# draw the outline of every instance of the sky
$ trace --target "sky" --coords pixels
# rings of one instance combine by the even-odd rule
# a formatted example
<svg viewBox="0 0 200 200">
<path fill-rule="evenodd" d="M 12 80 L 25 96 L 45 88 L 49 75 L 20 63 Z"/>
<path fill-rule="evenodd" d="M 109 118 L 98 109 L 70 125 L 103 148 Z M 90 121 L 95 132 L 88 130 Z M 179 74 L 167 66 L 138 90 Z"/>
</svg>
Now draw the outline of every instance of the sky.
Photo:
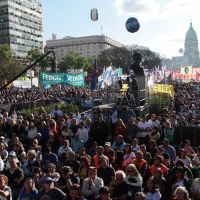
<svg viewBox="0 0 200 200">
<path fill-rule="evenodd" d="M 43 34 L 44 42 L 52 37 L 52 33 L 55 33 L 59 39 L 68 36 L 76 37 L 94 35 L 99 35 L 103 34 L 125 45 L 132 45 L 136 44 L 142 46 L 148 47 L 149 49 L 158 53 L 163 57 L 170 58 L 173 56 L 180 56 L 179 49 L 184 47 L 185 35 L 189 27 L 191 21 L 196 32 L 200 42 L 200 0 L 40 0 L 43 7 Z M 135 33 L 131 33 L 126 30 L 125 25 L 126 21 L 129 17 L 133 17 L 137 18 L 140 24 L 140 29 Z M 98 21 L 92 21 L 90 17 L 90 12 L 92 8 L 98 8 L 99 17 Z"/>
</svg>

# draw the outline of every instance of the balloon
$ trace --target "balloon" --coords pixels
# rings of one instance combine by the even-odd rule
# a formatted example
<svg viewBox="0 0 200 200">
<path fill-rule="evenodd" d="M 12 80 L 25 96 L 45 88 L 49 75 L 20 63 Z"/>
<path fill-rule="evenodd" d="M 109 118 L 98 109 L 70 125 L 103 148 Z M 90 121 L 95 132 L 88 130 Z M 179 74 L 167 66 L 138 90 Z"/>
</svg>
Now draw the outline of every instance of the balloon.
<svg viewBox="0 0 200 200">
<path fill-rule="evenodd" d="M 137 32 L 139 30 L 140 26 L 140 25 L 137 19 L 133 17 L 132 17 L 127 20 L 125 25 L 127 30 L 128 31 L 132 33 Z"/>
<path fill-rule="evenodd" d="M 181 47 L 179 50 L 179 53 L 183 53 L 183 49 Z"/>
<path fill-rule="evenodd" d="M 98 19 L 98 10 L 96 8 L 92 8 L 94 9 L 91 9 L 90 15 L 91 17 L 92 22 L 93 21 L 97 21 Z"/>
</svg>

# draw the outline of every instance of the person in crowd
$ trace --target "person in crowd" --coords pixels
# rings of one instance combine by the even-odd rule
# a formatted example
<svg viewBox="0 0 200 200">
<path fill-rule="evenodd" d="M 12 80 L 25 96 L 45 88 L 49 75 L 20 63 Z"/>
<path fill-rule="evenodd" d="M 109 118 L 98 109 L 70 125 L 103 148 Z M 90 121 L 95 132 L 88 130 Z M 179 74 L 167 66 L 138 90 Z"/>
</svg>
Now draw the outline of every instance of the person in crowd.
<svg viewBox="0 0 200 200">
<path fill-rule="evenodd" d="M 121 135 L 117 135 L 115 140 L 112 145 L 112 149 L 115 151 L 118 150 L 123 151 L 126 144 L 123 139 L 123 136 Z"/>
<path fill-rule="evenodd" d="M 176 167 L 175 169 L 174 176 L 172 176 L 170 180 L 168 180 L 167 186 L 168 184 L 167 190 L 169 190 L 165 193 L 168 195 L 168 199 L 169 199 L 174 196 L 175 196 L 175 191 L 177 187 L 181 186 L 186 188 L 189 193 L 190 193 L 190 190 L 191 184 L 188 178 L 185 177 L 184 169 L 181 167 Z"/>
<path fill-rule="evenodd" d="M 57 183 L 58 188 L 59 188 L 68 196 L 69 196 L 71 187 L 74 185 L 78 184 L 79 186 L 80 182 L 80 179 L 78 175 L 79 174 L 74 173 L 72 169 L 73 168 L 71 168 L 67 166 L 63 166 L 60 171 L 61 176 L 60 177 Z"/>
<path fill-rule="evenodd" d="M 182 147 L 185 151 L 186 152 L 186 156 L 190 157 L 188 158 L 193 158 L 195 156 L 195 152 L 191 146 L 190 144 L 190 140 L 187 140 L 187 139 L 183 141 Z"/>
<path fill-rule="evenodd" d="M 110 192 L 108 187 L 104 186 L 105 187 L 101 187 L 99 191 L 99 197 L 94 200 L 112 200 L 110 196 Z"/>
<path fill-rule="evenodd" d="M 151 177 L 152 176 L 155 174 L 156 168 L 160 168 L 164 177 L 167 175 L 168 169 L 162 162 L 163 162 L 163 157 L 159 155 L 156 155 L 154 158 L 154 164 L 150 167 L 149 171 L 150 170 Z"/>
<path fill-rule="evenodd" d="M 71 147 L 73 151 L 77 153 L 79 150 L 79 149 L 83 147 L 84 145 L 83 141 L 79 138 L 79 134 L 77 133 L 75 133 L 73 138 L 71 140 Z"/>
<path fill-rule="evenodd" d="M 128 121 L 128 123 L 126 127 L 126 133 L 128 142 L 132 143 L 131 142 L 135 137 L 136 139 L 137 133 L 137 128 L 136 119 L 134 118 L 130 118 Z"/>
<path fill-rule="evenodd" d="M 79 169 L 78 174 L 79 175 L 81 184 L 82 184 L 83 180 L 88 177 L 88 173 L 90 165 L 90 158 L 89 160 L 87 156 L 81 156 L 80 161 L 80 165 Z"/>
<path fill-rule="evenodd" d="M 10 187 L 8 185 L 8 179 L 5 175 L 1 174 L 0 177 L 0 199 L 3 200 L 12 200 L 12 191 Z"/>
<path fill-rule="evenodd" d="M 69 166 L 70 166 L 75 173 L 79 173 L 78 172 L 80 165 L 79 161 L 75 158 L 75 152 L 71 151 L 68 151 L 67 154 L 67 159 L 65 163 L 64 164 L 64 165 Z"/>
<path fill-rule="evenodd" d="M 147 152 L 146 147 L 146 145 L 142 144 L 144 145 L 140 145 L 140 150 L 143 154 L 143 158 L 146 162 L 147 160 L 148 165 L 150 166 L 152 163 L 152 156 L 150 152 Z"/>
<path fill-rule="evenodd" d="M 59 109 L 58 105 L 55 105 L 54 109 L 52 110 L 50 114 L 51 116 L 51 118 L 56 118 L 54 117 L 61 116 L 62 118 L 63 114 L 63 111 Z"/>
<path fill-rule="evenodd" d="M 122 119 L 118 119 L 116 124 L 115 127 L 115 132 L 114 130 L 115 134 L 114 134 L 116 138 L 117 135 L 121 135 L 126 136 L 126 126 L 123 121 Z"/>
<path fill-rule="evenodd" d="M 168 122 L 165 122 L 164 126 L 164 130 L 162 131 L 164 131 L 164 135 L 165 137 L 169 142 L 169 143 L 173 144 L 174 132 L 174 126 L 173 128 L 170 122 L 171 121 L 166 121 Z"/>
<path fill-rule="evenodd" d="M 8 157 L 8 150 L 7 152 L 6 147 L 4 143 L 5 142 L 0 142 L 0 155 L 3 161 L 6 161 Z"/>
<path fill-rule="evenodd" d="M 176 188 L 175 193 L 173 200 L 191 200 L 189 197 L 189 193 L 185 187 L 181 186 L 180 186 Z"/>
<path fill-rule="evenodd" d="M 103 180 L 105 186 L 109 186 L 112 181 L 114 180 L 115 174 L 115 169 L 114 171 L 113 167 L 109 166 L 109 164 L 107 160 L 103 157 L 102 156 L 99 160 L 100 166 L 97 170 L 97 176 Z"/>
<path fill-rule="evenodd" d="M 54 183 L 57 183 L 60 177 L 60 175 L 56 170 L 56 165 L 53 163 L 49 163 L 48 166 L 47 170 L 47 174 L 46 175 L 52 178 Z"/>
<path fill-rule="evenodd" d="M 137 192 L 141 192 L 142 190 L 142 186 L 143 182 L 142 177 L 138 171 L 135 165 L 133 164 L 129 164 L 126 169 L 126 176 L 125 180 L 128 186 L 128 195 L 127 199 L 132 199 L 135 193 Z"/>
<path fill-rule="evenodd" d="M 104 149 L 104 150 L 103 154 L 106 155 L 109 159 L 109 163 L 112 165 L 114 161 L 115 153 L 115 152 L 111 147 L 111 143 L 109 142 L 105 142 Z"/>
<path fill-rule="evenodd" d="M 128 191 L 128 185 L 125 180 L 126 176 L 126 175 L 123 170 L 119 170 L 115 172 L 115 177 L 114 181 L 110 184 L 109 188 L 111 193 L 111 198 L 114 200 L 125 200 L 127 199 Z"/>
<path fill-rule="evenodd" d="M 145 200 L 145 194 L 142 192 L 137 192 L 135 195 L 134 200 Z M 133 200 L 133 199 L 132 198 L 132 200 Z"/>
<path fill-rule="evenodd" d="M 70 192 L 69 196 L 66 197 L 65 200 L 87 200 L 84 198 L 82 198 L 82 194 L 80 185 L 76 184 L 72 185 L 70 188 Z"/>
<path fill-rule="evenodd" d="M 3 173 L 8 179 L 8 185 L 11 189 L 12 191 L 12 198 L 15 200 L 17 199 L 19 192 L 23 184 L 24 177 L 24 173 L 22 169 L 18 166 L 18 162 L 16 153 L 13 151 L 11 151 L 8 156 L 9 166 L 9 168 L 4 170 Z"/>
<path fill-rule="evenodd" d="M 199 190 L 200 186 L 200 172 L 199 169 L 196 175 L 198 177 L 194 179 L 191 186 L 191 190 L 192 198 L 193 200 L 197 200 L 200 199 L 200 188 Z"/>
<path fill-rule="evenodd" d="M 149 133 L 149 140 L 154 140 L 157 144 L 158 139 L 159 141 L 160 135 L 160 131 L 159 133 L 160 129 L 156 126 L 152 127 L 151 131 Z"/>
<path fill-rule="evenodd" d="M 118 170 L 125 170 L 126 166 L 126 162 L 124 160 L 124 155 L 122 151 L 117 150 L 115 154 L 115 159 L 113 164 L 113 168 L 117 171 Z"/>
<path fill-rule="evenodd" d="M 51 163 L 57 164 L 58 162 L 58 156 L 54 153 L 51 151 L 51 147 L 48 147 L 47 150 L 46 154 L 43 156 L 42 164 L 42 168 L 45 170 L 47 170 L 48 164 Z"/>
<path fill-rule="evenodd" d="M 73 134 L 71 130 L 66 123 L 62 126 L 61 131 L 61 135 L 63 139 L 67 139 L 67 140 L 71 141 Z"/>
<path fill-rule="evenodd" d="M 28 126 L 26 127 L 27 135 L 27 139 L 26 140 L 28 145 L 31 145 L 32 144 L 32 140 L 36 137 L 36 135 L 38 132 L 37 127 L 35 125 L 34 121 L 30 121 Z"/>
<path fill-rule="evenodd" d="M 153 182 L 155 183 L 156 189 L 158 189 L 161 195 L 163 200 L 167 199 L 166 198 L 166 194 L 167 182 L 163 175 L 161 168 L 156 168 L 153 178 Z"/>
<path fill-rule="evenodd" d="M 144 190 L 145 194 L 145 200 L 153 200 L 151 199 L 156 200 L 161 200 L 162 198 L 160 191 L 156 188 L 156 185 L 154 181 L 154 177 L 152 175 L 148 180 L 146 186 Z"/>
<path fill-rule="evenodd" d="M 33 176 L 35 168 L 40 166 L 40 164 L 36 157 L 36 153 L 35 150 L 29 150 L 27 154 L 27 158 L 22 167 L 22 168 L 24 172 L 25 177 L 28 177 Z"/>
<path fill-rule="evenodd" d="M 63 140 L 62 142 L 62 146 L 61 144 L 58 150 L 58 157 L 59 157 L 63 154 L 61 153 L 72 151 L 71 146 L 70 148 L 69 140 Z"/>
<path fill-rule="evenodd" d="M 83 181 L 82 190 L 83 194 L 88 200 L 92 200 L 98 197 L 100 188 L 104 186 L 104 183 L 102 179 L 97 176 L 97 168 L 93 167 L 90 167 L 88 174 L 88 178 L 87 178 Z"/>
<path fill-rule="evenodd" d="M 19 193 L 19 195 L 17 199 L 18 200 L 34 200 L 38 192 L 38 191 L 35 187 L 35 183 L 33 179 L 34 178 L 27 178 L 24 183 L 24 184 Z"/>
<path fill-rule="evenodd" d="M 143 119 L 138 123 L 138 128 L 137 137 L 139 140 L 139 144 L 147 144 L 149 139 L 149 133 L 151 130 L 151 124 L 148 122 L 147 122 L 145 118 L 141 118 Z"/>
<path fill-rule="evenodd" d="M 148 165 L 147 161 L 143 159 L 143 153 L 140 151 L 139 151 L 135 153 L 136 157 L 135 159 L 130 162 L 133 164 L 134 164 L 141 175 L 144 176 L 146 175 L 148 169 Z"/>
<path fill-rule="evenodd" d="M 77 135 L 78 134 L 81 141 L 83 141 L 84 145 L 88 140 L 88 131 L 84 126 L 84 122 L 80 121 L 82 122 L 79 122 L 79 127 L 77 131 Z"/>
<path fill-rule="evenodd" d="M 185 166 L 186 166 L 191 169 L 192 167 L 191 159 L 187 156 L 186 157 L 186 153 L 184 149 L 181 149 L 179 153 L 179 156 L 176 157 L 175 162 L 175 164 L 178 160 L 182 160 Z"/>
<path fill-rule="evenodd" d="M 132 146 L 131 145 L 127 143 L 124 148 L 124 160 L 127 166 L 134 158 L 135 160 L 135 154 L 136 153 L 132 152 Z"/>
<path fill-rule="evenodd" d="M 165 153 L 167 153 L 168 154 L 170 158 L 170 162 L 174 162 L 176 158 L 176 152 L 175 148 L 171 145 L 169 143 L 168 139 L 165 138 L 163 141 L 163 146 Z"/>
<path fill-rule="evenodd" d="M 94 121 L 93 128 L 93 132 L 94 134 L 92 136 L 93 140 L 95 141 L 100 145 L 104 145 L 108 138 L 109 129 L 108 128 L 107 124 L 104 119 L 102 114 L 98 116 L 98 119 L 95 123 Z"/>
<path fill-rule="evenodd" d="M 63 191 L 56 187 L 54 185 L 53 179 L 51 177 L 45 176 L 42 181 L 43 187 L 44 188 L 40 191 L 38 193 L 35 198 L 35 200 L 41 200 L 45 199 L 52 200 L 58 199 L 56 200 L 65 200 L 63 199 L 67 196 L 66 195 Z"/>
<path fill-rule="evenodd" d="M 139 143 L 137 139 L 135 138 L 133 138 L 132 141 L 132 151 L 135 153 L 140 150 L 140 146 L 137 144 Z"/>
<path fill-rule="evenodd" d="M 99 163 L 100 159 L 100 158 L 105 157 L 105 158 L 108 162 L 109 164 L 109 158 L 105 155 L 104 154 L 104 148 L 102 146 L 98 146 L 97 149 L 97 154 L 93 156 L 93 165 L 98 169 L 100 166 L 100 161 Z"/>
</svg>

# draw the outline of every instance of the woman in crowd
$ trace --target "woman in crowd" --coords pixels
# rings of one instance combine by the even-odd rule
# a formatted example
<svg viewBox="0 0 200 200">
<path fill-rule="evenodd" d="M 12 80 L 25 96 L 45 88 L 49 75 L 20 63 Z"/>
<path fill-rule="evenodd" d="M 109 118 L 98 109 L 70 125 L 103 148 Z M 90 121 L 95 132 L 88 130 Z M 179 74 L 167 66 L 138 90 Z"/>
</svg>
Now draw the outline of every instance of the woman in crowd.
<svg viewBox="0 0 200 200">
<path fill-rule="evenodd" d="M 35 183 L 33 179 L 31 178 L 27 178 L 24 183 L 24 185 L 22 189 L 20 190 L 19 195 L 17 200 L 34 200 L 38 192 L 36 188 L 35 187 Z"/>
<path fill-rule="evenodd" d="M 161 200 L 161 195 L 160 191 L 156 188 L 156 185 L 154 181 L 154 177 L 152 175 L 148 180 L 146 186 L 144 190 L 145 194 L 145 200 L 153 200 L 151 199 L 156 200 Z"/>
<path fill-rule="evenodd" d="M 118 120 L 115 127 L 115 136 L 120 135 L 121 135 L 125 136 L 126 129 L 126 125 L 124 123 L 122 119 L 118 119 Z"/>
<path fill-rule="evenodd" d="M 189 194 L 186 188 L 181 186 L 180 186 L 176 188 L 175 193 L 175 197 L 171 200 L 192 200 L 189 198 Z"/>
<path fill-rule="evenodd" d="M 80 185 L 74 184 L 74 185 L 70 187 L 70 195 L 69 196 L 64 199 L 66 200 L 85 200 L 85 198 L 82 198 L 81 188 Z"/>
<path fill-rule="evenodd" d="M 191 146 L 190 144 L 190 140 L 184 140 L 183 145 L 182 145 L 184 150 L 186 154 L 186 156 L 190 157 L 188 158 L 193 158 L 195 154 L 195 152 Z"/>
<path fill-rule="evenodd" d="M 133 153 L 132 150 L 132 146 L 130 144 L 126 144 L 124 148 L 124 161 L 126 164 L 126 165 L 130 163 L 135 157 L 134 151 Z"/>
<path fill-rule="evenodd" d="M 78 174 L 80 178 L 80 182 L 82 183 L 84 179 L 88 177 L 88 173 L 90 165 L 90 161 L 86 156 L 82 156 L 80 159 L 80 165 Z"/>
<path fill-rule="evenodd" d="M 168 120 L 165 124 L 164 128 L 164 132 L 165 138 L 167 138 L 170 143 L 173 143 L 174 131 L 174 126 L 173 128 L 171 124 Z"/>
<path fill-rule="evenodd" d="M 117 171 L 118 170 L 125 170 L 126 166 L 126 162 L 124 161 L 124 157 L 123 152 L 118 150 L 117 152 L 116 150 L 115 159 L 113 164 L 113 168 Z"/>
<path fill-rule="evenodd" d="M 125 180 L 128 186 L 128 199 L 134 198 L 133 197 L 136 192 L 142 191 L 142 184 L 143 182 L 142 177 L 138 171 L 134 164 L 129 164 L 126 169 L 126 176 Z"/>
<path fill-rule="evenodd" d="M 0 199 L 3 200 L 12 200 L 12 193 L 11 189 L 8 185 L 8 179 L 5 175 L 1 174 L 0 177 Z"/>
<path fill-rule="evenodd" d="M 191 159 L 186 155 L 186 151 L 183 149 L 181 149 L 179 153 L 179 156 L 176 157 L 175 162 L 175 164 L 178 160 L 182 160 L 185 166 L 191 169 L 192 167 Z"/>
</svg>

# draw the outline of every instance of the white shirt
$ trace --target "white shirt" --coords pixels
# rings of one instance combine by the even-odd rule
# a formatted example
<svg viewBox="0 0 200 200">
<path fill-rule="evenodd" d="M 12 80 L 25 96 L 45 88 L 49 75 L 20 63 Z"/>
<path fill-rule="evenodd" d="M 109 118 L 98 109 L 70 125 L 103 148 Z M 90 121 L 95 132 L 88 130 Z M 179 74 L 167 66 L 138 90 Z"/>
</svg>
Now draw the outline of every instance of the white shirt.
<svg viewBox="0 0 200 200">
<path fill-rule="evenodd" d="M 77 132 L 79 136 L 79 139 L 83 141 L 84 144 L 88 139 L 88 130 L 87 129 L 83 127 L 84 128 L 78 128 Z"/>
<path fill-rule="evenodd" d="M 148 192 L 145 194 L 145 200 L 160 200 L 161 199 L 161 195 L 159 191 L 158 191 L 154 193 Z"/>
<path fill-rule="evenodd" d="M 69 147 L 67 147 L 63 145 L 59 147 L 58 152 L 58 156 L 61 156 L 64 152 L 68 152 L 73 150 Z"/>
<path fill-rule="evenodd" d="M 150 129 L 151 128 L 151 124 L 145 121 L 146 122 L 139 122 L 138 124 L 138 128 L 145 129 L 149 128 Z M 137 137 L 146 137 L 149 133 L 146 131 L 141 131 L 137 133 Z"/>
<path fill-rule="evenodd" d="M 57 116 L 63 116 L 63 112 L 62 111 L 58 109 L 59 110 L 55 110 L 51 111 L 51 117 L 54 118 L 55 117 L 55 113 L 57 113 Z"/>
</svg>

